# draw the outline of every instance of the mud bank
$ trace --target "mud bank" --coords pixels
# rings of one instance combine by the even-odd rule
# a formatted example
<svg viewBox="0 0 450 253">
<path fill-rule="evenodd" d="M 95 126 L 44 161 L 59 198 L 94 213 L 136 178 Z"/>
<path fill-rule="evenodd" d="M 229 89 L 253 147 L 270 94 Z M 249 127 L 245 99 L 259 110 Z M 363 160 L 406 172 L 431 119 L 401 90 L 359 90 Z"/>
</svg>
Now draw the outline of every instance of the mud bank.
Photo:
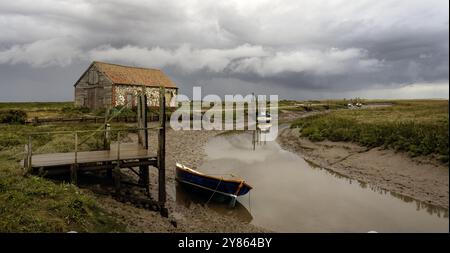
<svg viewBox="0 0 450 253">
<path fill-rule="evenodd" d="M 300 137 L 298 129 L 285 128 L 280 132 L 277 140 L 282 147 L 301 156 L 306 160 L 321 167 L 335 172 L 353 179 L 367 183 L 373 186 L 406 196 L 434 205 L 448 209 L 449 205 L 449 172 L 448 167 L 439 163 L 423 157 L 411 158 L 407 154 L 379 148 L 368 149 L 352 143 L 324 141 L 318 142 L 312 142 L 305 138 Z"/>
<path fill-rule="evenodd" d="M 175 162 L 181 162 L 193 168 L 195 168 L 201 164 L 205 155 L 204 146 L 208 139 L 218 134 L 220 132 L 210 131 L 175 131 L 168 129 L 166 137 L 166 175 L 167 197 L 166 205 L 169 210 L 169 218 L 163 218 L 159 213 L 134 206 L 130 203 L 123 203 L 116 200 L 111 196 L 107 194 L 98 194 L 95 186 L 86 188 L 85 187 L 84 191 L 95 193 L 94 195 L 102 206 L 108 210 L 116 214 L 127 226 L 127 230 L 131 232 L 266 232 L 268 231 L 250 224 L 249 221 L 240 220 L 233 216 L 233 210 L 229 210 L 228 214 L 220 213 L 202 203 L 189 202 L 187 203 L 176 196 L 175 166 Z M 157 169 L 150 169 L 151 176 L 152 196 L 157 199 Z M 156 133 L 149 133 L 150 149 L 156 149 L 157 137 Z M 144 197 L 144 192 L 140 189 L 131 189 L 131 195 Z M 127 174 L 127 176 L 133 177 L 135 175 Z"/>
</svg>

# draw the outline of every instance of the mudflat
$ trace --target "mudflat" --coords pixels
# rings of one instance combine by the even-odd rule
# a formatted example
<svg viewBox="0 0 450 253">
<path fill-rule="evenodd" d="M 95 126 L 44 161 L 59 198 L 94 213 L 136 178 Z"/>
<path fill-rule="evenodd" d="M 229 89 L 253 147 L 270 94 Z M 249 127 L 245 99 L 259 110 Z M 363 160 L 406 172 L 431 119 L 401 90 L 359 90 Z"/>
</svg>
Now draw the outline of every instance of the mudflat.
<svg viewBox="0 0 450 253">
<path fill-rule="evenodd" d="M 301 156 L 306 160 L 321 167 L 380 188 L 404 195 L 424 202 L 449 209 L 449 170 L 448 166 L 437 161 L 424 157 L 419 157 L 411 158 L 406 153 L 380 148 L 366 148 L 353 143 L 325 141 L 313 142 L 300 136 L 298 129 L 285 128 L 280 132 L 277 140 L 283 148 Z"/>
</svg>

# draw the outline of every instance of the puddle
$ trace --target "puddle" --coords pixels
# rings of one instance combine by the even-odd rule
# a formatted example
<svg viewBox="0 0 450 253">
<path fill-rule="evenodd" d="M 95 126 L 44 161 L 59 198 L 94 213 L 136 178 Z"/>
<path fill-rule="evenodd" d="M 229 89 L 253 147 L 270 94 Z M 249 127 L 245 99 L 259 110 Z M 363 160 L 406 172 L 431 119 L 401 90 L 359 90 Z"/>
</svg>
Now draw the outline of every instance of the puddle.
<svg viewBox="0 0 450 253">
<path fill-rule="evenodd" d="M 230 210 L 225 204 L 211 204 L 215 210 L 222 210 L 224 215 L 232 215 L 251 223 L 278 232 L 366 232 L 370 231 L 387 232 L 449 232 L 448 210 L 422 203 L 410 198 L 372 187 L 366 184 L 326 170 L 315 167 L 295 154 L 284 150 L 275 142 L 259 143 L 253 151 L 252 136 L 251 132 L 231 135 L 218 136 L 209 141 L 205 149 L 207 154 L 203 165 L 197 170 L 213 174 L 231 174 L 238 175 L 246 179 L 254 188 L 249 194 L 238 198 L 238 208 Z M 192 199 L 192 194 L 187 195 L 182 191 L 177 190 L 177 200 L 188 204 Z"/>
</svg>

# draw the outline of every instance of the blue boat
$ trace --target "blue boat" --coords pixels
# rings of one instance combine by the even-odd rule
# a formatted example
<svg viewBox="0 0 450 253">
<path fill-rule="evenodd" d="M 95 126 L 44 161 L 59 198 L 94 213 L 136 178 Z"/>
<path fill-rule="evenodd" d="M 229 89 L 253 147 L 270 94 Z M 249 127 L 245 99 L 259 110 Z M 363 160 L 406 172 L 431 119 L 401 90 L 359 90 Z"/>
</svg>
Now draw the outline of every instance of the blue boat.
<svg viewBox="0 0 450 253">
<path fill-rule="evenodd" d="M 238 178 L 226 178 L 213 176 L 205 174 L 187 167 L 179 163 L 176 163 L 176 180 L 181 183 L 196 187 L 201 189 L 209 191 L 213 194 L 217 193 L 231 198 L 232 201 L 231 204 L 234 205 L 237 196 L 241 196 L 246 194 L 253 188 L 242 179 Z"/>
</svg>

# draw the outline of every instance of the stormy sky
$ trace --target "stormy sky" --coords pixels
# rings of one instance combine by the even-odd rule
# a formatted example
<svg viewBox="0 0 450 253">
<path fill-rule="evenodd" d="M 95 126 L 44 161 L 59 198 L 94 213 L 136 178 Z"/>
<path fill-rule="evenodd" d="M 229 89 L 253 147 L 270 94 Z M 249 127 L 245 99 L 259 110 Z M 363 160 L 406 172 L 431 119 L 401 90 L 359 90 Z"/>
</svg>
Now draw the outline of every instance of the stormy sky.
<svg viewBox="0 0 450 253">
<path fill-rule="evenodd" d="M 449 86 L 449 0 L 369 0 L 289 1 L 285 0 L 231 1 L 167 0 L 161 1 L 113 0 L 109 1 L 91 0 L 15 0 L 0 2 L 0 101 L 64 101 L 73 99 L 73 84 L 93 60 L 129 65 L 163 69 L 178 86 L 181 93 L 191 96 L 193 86 L 202 86 L 204 95 L 209 94 L 276 94 L 285 99 L 313 99 L 361 97 L 370 98 L 448 98 Z"/>
</svg>

